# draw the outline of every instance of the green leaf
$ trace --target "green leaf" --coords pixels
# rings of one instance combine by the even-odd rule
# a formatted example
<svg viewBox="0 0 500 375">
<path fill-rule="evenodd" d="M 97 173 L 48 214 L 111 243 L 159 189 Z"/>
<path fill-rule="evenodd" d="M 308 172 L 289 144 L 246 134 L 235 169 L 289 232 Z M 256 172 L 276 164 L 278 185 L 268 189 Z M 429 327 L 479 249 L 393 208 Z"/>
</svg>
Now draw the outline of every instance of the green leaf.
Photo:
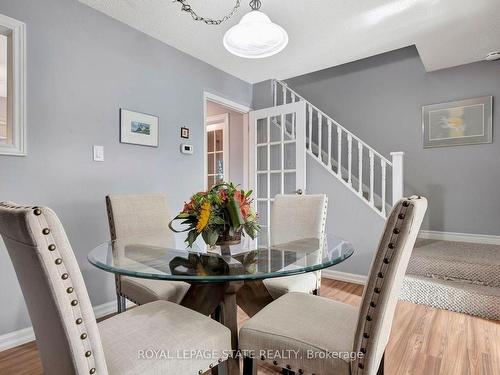
<svg viewBox="0 0 500 375">
<path fill-rule="evenodd" d="M 244 224 L 244 220 L 241 214 L 241 211 L 238 203 L 233 199 L 229 199 L 227 207 L 231 221 L 231 223 L 233 228 L 237 228 Z"/>
<path fill-rule="evenodd" d="M 217 242 L 219 235 L 217 231 L 210 229 L 203 231 L 202 236 L 204 240 L 208 245 L 213 246 Z"/>
<path fill-rule="evenodd" d="M 190 231 L 189 232 L 185 242 L 188 242 L 189 247 L 192 247 L 193 244 L 196 240 L 199 234 L 196 229 L 194 229 Z"/>
<path fill-rule="evenodd" d="M 213 216 L 211 222 L 213 223 L 211 224 L 219 225 L 223 225 L 225 224 L 225 220 L 222 217 L 218 216 Z"/>
</svg>

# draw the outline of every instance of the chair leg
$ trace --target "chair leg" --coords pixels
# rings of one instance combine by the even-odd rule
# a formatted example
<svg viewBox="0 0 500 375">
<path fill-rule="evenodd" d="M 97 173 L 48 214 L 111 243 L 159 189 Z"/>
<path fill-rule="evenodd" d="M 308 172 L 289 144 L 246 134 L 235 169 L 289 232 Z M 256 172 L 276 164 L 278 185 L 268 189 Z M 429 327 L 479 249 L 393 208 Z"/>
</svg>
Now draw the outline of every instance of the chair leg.
<svg viewBox="0 0 500 375">
<path fill-rule="evenodd" d="M 255 359 L 250 357 L 244 357 L 243 360 L 243 375 L 257 375 L 257 365 Z"/>
<path fill-rule="evenodd" d="M 221 323 L 222 315 L 222 306 L 220 305 L 219 304 L 211 315 L 211 318 L 216 321 L 220 323 Z"/>
<path fill-rule="evenodd" d="M 381 361 L 379 365 L 378 372 L 377 370 L 377 375 L 384 375 L 384 370 L 385 354 L 385 350 L 382 356 Z"/>
<path fill-rule="evenodd" d="M 117 294 L 117 312 L 118 314 L 124 312 L 126 309 L 126 301 L 125 297 L 124 297 L 119 294 Z"/>
</svg>

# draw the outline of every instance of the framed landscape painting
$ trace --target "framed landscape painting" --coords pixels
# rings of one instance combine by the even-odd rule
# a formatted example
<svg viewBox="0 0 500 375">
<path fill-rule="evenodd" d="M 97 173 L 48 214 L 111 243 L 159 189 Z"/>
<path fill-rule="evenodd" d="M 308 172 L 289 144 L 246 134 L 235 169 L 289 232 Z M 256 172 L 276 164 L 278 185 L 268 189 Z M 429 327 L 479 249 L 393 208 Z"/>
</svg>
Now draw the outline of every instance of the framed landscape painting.
<svg viewBox="0 0 500 375">
<path fill-rule="evenodd" d="M 492 112 L 493 96 L 486 96 L 477 98 L 446 103 L 423 106 L 422 111 L 423 141 L 423 147 L 425 148 L 492 143 Z"/>
<path fill-rule="evenodd" d="M 159 117 L 151 115 L 124 109 L 120 109 L 120 142 L 123 143 L 148 146 L 153 147 L 159 147 Z"/>
</svg>

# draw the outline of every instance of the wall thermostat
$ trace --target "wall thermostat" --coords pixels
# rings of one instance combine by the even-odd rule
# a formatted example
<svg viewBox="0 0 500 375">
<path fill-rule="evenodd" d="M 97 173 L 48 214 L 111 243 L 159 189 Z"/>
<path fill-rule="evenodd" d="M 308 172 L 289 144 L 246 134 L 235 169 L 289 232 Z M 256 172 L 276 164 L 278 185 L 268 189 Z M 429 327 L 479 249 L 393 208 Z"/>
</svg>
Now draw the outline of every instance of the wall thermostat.
<svg viewBox="0 0 500 375">
<path fill-rule="evenodd" d="M 186 154 L 192 154 L 194 153 L 194 149 L 192 145 L 186 144 L 181 144 L 181 153 Z"/>
</svg>

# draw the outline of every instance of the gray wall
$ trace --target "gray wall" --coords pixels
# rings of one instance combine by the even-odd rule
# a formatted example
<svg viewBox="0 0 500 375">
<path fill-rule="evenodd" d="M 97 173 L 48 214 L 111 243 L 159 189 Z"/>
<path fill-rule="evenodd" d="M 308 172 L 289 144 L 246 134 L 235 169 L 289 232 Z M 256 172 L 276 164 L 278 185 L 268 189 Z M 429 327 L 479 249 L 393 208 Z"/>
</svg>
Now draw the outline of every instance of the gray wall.
<svg viewBox="0 0 500 375">
<path fill-rule="evenodd" d="M 112 277 L 90 265 L 86 259 L 88 251 L 109 237 L 104 200 L 105 194 L 162 191 L 169 192 L 171 209 L 178 210 L 190 193 L 203 188 L 203 89 L 249 106 L 252 99 L 252 86 L 168 46 L 73 0 L 0 0 L 0 13 L 23 21 L 27 24 L 28 98 L 28 157 L 0 156 L 0 200 L 9 200 L 25 204 L 38 204 L 51 206 L 60 215 L 78 259 L 93 303 L 97 305 L 114 300 Z M 22 295 L 8 255 L 0 239 L 0 334 L 29 326 L 29 320 Z M 119 144 L 118 116 L 120 107 L 160 115 L 160 148 Z M 190 126 L 195 155 L 186 156 L 180 154 L 180 126 Z M 105 163 L 96 163 L 91 160 L 91 147 L 95 144 L 105 146 Z"/>
<path fill-rule="evenodd" d="M 353 245 L 355 252 L 348 260 L 332 267 L 331 270 L 351 273 L 361 275 L 367 275 L 385 222 L 383 218 L 372 210 L 357 196 L 339 181 L 331 176 L 317 161 L 308 155 L 307 160 L 307 194 L 327 194 L 329 200 L 328 204 L 327 229 L 327 234 L 338 236 L 347 240 Z"/>
<path fill-rule="evenodd" d="M 498 187 L 500 183 L 500 131 L 496 131 L 500 125 L 500 62 L 481 62 L 430 73 L 426 73 L 414 46 L 287 80 L 288 84 L 300 94 L 324 111 L 387 157 L 391 151 L 405 151 L 405 194 L 420 194 L 429 198 L 429 210 L 422 228 L 431 230 L 495 235 L 500 235 L 500 200 L 498 196 Z M 487 95 L 494 95 L 494 142 L 490 144 L 429 149 L 423 149 L 421 134 L 421 105 L 438 103 Z M 266 94 L 269 90 L 261 83 L 254 92 Z M 254 106 L 263 105 L 262 100 L 254 97 Z"/>
</svg>

